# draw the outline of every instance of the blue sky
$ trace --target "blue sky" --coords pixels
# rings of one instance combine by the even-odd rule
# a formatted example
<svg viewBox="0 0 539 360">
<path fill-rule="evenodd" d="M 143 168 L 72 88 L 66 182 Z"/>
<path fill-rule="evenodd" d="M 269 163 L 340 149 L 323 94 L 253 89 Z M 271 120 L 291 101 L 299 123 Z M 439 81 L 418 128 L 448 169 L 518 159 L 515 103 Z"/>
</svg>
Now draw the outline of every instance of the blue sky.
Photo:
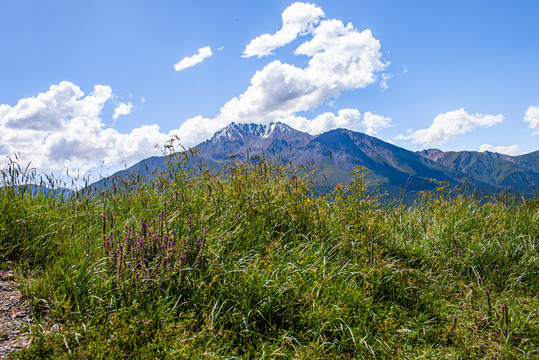
<svg viewBox="0 0 539 360">
<path fill-rule="evenodd" d="M 194 146 L 230 121 L 267 123 L 278 120 L 314 134 L 337 127 L 346 127 L 369 134 L 411 150 L 434 147 L 444 150 L 492 150 L 516 155 L 539 150 L 539 22 L 535 21 L 539 10 L 538 1 L 368 1 L 350 0 L 302 2 L 268 0 L 246 1 L 36 1 L 0 1 L 0 156 L 4 157 L 17 151 L 41 171 L 96 169 L 101 164 L 111 171 L 155 154 L 169 137 L 177 134 L 186 146 Z"/>
</svg>

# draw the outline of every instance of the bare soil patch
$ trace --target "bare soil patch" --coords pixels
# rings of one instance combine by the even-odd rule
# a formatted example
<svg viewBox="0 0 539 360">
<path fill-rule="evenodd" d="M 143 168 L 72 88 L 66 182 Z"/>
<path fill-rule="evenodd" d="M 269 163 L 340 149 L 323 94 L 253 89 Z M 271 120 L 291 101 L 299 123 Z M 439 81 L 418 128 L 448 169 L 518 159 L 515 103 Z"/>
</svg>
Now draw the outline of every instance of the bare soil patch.
<svg viewBox="0 0 539 360">
<path fill-rule="evenodd" d="M 18 285 L 14 281 L 14 276 L 12 272 L 0 271 L 0 359 L 5 359 L 11 353 L 29 345 L 30 341 L 30 337 L 21 330 L 25 327 L 30 324 L 32 320 L 29 307 L 20 291 L 18 291 Z"/>
</svg>

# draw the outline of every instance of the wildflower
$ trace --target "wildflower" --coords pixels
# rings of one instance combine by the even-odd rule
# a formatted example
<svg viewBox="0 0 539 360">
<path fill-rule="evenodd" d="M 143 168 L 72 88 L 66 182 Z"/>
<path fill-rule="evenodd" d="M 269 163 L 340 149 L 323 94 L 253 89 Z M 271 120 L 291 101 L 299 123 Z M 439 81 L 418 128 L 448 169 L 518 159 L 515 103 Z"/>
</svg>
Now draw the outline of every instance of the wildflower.
<svg viewBox="0 0 539 360">
<path fill-rule="evenodd" d="M 463 254 L 463 252 L 462 251 L 458 251 L 458 254 L 459 256 Z"/>
</svg>

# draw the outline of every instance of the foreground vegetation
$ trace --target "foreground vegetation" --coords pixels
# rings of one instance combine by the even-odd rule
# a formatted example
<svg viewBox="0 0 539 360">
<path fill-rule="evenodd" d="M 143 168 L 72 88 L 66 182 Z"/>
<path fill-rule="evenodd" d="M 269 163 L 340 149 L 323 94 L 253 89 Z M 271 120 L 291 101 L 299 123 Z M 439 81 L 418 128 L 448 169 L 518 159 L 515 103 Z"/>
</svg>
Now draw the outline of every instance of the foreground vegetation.
<svg viewBox="0 0 539 360">
<path fill-rule="evenodd" d="M 276 165 L 265 159 L 226 168 L 221 174 L 186 169 L 184 158 L 171 163 L 168 175 L 152 182 L 120 183 L 99 194 L 77 193 L 70 197 L 25 191 L 19 184 L 28 180 L 15 163 L 4 172 L 4 186 L 1 190 L 0 251 L 3 256 L 2 267 L 16 269 L 25 294 L 33 309 L 35 321 L 28 329 L 32 335 L 32 345 L 13 356 L 17 358 L 297 358 L 301 359 L 372 358 L 539 358 L 539 199 L 517 200 L 499 197 L 486 200 L 451 193 L 419 194 L 413 205 L 405 206 L 367 193 L 360 171 L 355 173 L 350 184 L 316 196 L 305 169 Z"/>
</svg>

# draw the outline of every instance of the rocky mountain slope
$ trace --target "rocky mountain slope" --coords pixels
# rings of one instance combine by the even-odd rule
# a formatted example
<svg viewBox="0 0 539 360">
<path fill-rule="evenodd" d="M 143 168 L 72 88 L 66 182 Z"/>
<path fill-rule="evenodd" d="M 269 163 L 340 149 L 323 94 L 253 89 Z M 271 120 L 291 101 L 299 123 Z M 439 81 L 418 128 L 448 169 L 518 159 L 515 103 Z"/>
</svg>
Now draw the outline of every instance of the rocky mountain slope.
<svg viewBox="0 0 539 360">
<path fill-rule="evenodd" d="M 262 154 L 288 162 L 319 167 L 318 179 L 324 179 L 325 185 L 332 186 L 337 183 L 347 183 L 355 166 L 363 166 L 371 171 L 366 177 L 370 185 L 379 186 L 395 195 L 405 189 L 412 191 L 435 188 L 436 182 L 443 181 L 450 185 L 455 185 L 464 180 L 469 184 L 487 191 L 496 191 L 502 189 L 530 192 L 539 187 L 539 151 L 515 157 L 487 152 L 443 152 L 437 149 L 432 149 L 414 152 L 399 147 L 365 134 L 344 129 L 337 129 L 315 136 L 294 129 L 282 123 L 273 123 L 269 125 L 233 123 L 215 133 L 212 138 L 196 146 L 198 153 L 189 163 L 193 166 L 201 162 L 206 164 L 208 168 L 218 169 L 233 156 L 240 155 L 246 158 Z M 141 176 L 156 174 L 167 168 L 168 158 L 163 156 L 148 158 L 93 185 L 95 189 L 103 188 L 114 179 L 122 178 L 128 175 Z"/>
</svg>

